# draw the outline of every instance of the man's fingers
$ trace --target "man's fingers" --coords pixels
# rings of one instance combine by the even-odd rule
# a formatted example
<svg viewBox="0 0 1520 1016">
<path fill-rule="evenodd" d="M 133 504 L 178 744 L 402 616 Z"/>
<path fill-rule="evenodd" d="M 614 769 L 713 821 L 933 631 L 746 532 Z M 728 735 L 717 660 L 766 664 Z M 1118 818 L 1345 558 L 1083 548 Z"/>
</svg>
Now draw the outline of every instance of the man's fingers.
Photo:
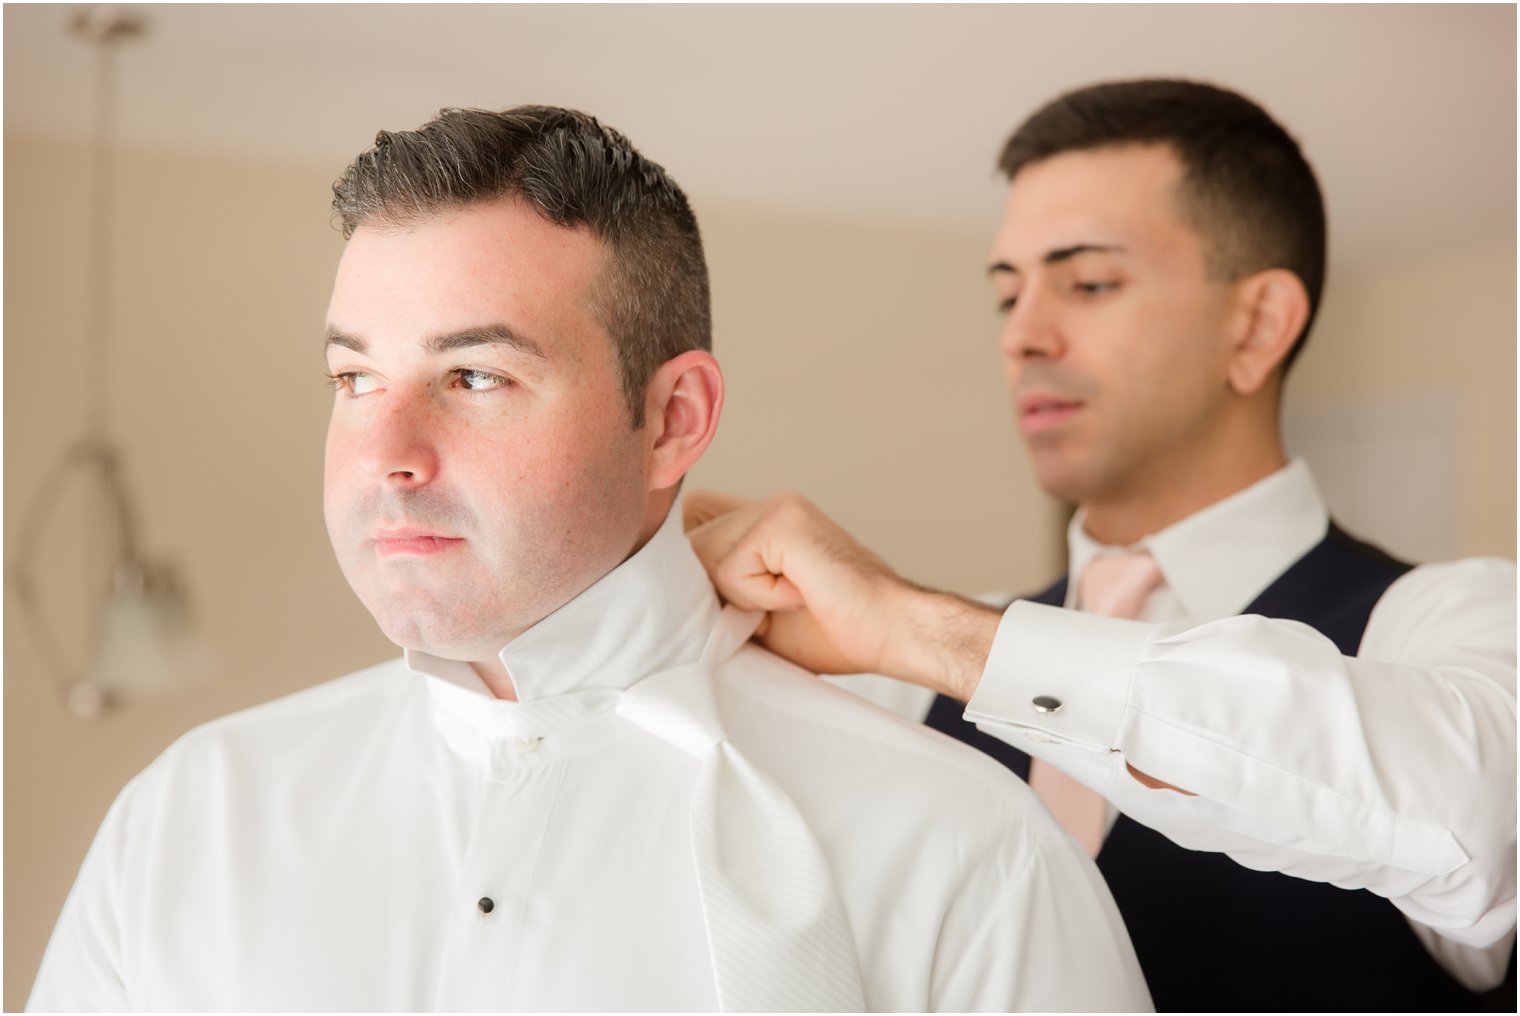
<svg viewBox="0 0 1520 1016">
<path fill-rule="evenodd" d="M 767 613 L 766 623 L 755 635 L 765 647 L 811 671 L 822 674 L 854 673 L 861 669 L 856 663 L 838 652 L 809 609 Z"/>
<path fill-rule="evenodd" d="M 723 597 L 728 603 L 745 610 L 763 610 L 769 612 L 794 610 L 805 605 L 803 597 L 795 585 L 783 575 L 771 571 L 758 554 L 741 551 L 719 564 L 716 585 Z"/>
<path fill-rule="evenodd" d="M 728 601 L 730 590 L 724 587 L 728 576 L 722 569 L 725 563 L 734 555 L 736 547 L 748 531 L 750 523 L 739 514 L 731 513 L 719 516 L 688 530 L 686 535 L 695 553 L 723 598 Z"/>
<path fill-rule="evenodd" d="M 1194 793 L 1156 779 L 1137 769 L 1126 761 L 1127 770 L 1134 778 L 1147 787 L 1153 789 L 1162 789 L 1174 791 L 1187 796 L 1198 796 Z"/>
<path fill-rule="evenodd" d="M 695 491 L 683 499 L 688 538 L 722 599 L 738 608 L 765 611 L 772 619 L 761 640 L 766 646 L 805 667 L 821 672 L 848 673 L 876 670 L 892 623 L 875 618 L 871 606 L 880 584 L 899 580 L 883 563 L 798 494 L 782 494 L 757 502 L 708 491 Z"/>
<path fill-rule="evenodd" d="M 752 520 L 728 511 L 688 531 L 686 535 L 724 601 L 741 609 L 772 611 L 797 609 L 805 604 L 798 588 L 768 561 L 765 541 L 753 538 Z M 727 495 L 718 495 L 732 501 Z"/>
<path fill-rule="evenodd" d="M 694 490 L 682 497 L 684 531 L 689 532 L 719 517 L 742 509 L 752 504 L 750 500 L 721 492 L 705 490 Z"/>
<path fill-rule="evenodd" d="M 804 605 L 803 595 L 784 573 L 780 550 L 766 534 L 765 527 L 756 528 L 757 512 L 745 510 L 751 503 L 729 495 L 698 491 L 697 515 L 715 511 L 715 516 L 687 531 L 687 536 L 723 599 L 741 609 L 773 611 L 794 609 Z"/>
</svg>

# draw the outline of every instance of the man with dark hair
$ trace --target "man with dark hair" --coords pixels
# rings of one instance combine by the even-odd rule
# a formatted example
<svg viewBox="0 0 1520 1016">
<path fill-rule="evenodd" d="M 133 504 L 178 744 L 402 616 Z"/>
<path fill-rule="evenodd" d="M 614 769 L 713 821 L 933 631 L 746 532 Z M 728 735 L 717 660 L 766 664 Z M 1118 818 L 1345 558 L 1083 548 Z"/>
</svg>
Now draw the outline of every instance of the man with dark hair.
<svg viewBox="0 0 1520 1016">
<path fill-rule="evenodd" d="M 606 245 L 604 272 L 598 273 L 588 297 L 598 319 L 613 340 L 623 390 L 635 428 L 643 426 L 644 390 L 657 367 L 685 351 L 711 348 L 710 297 L 706 265 L 696 220 L 682 191 L 658 166 L 643 159 L 621 134 L 579 111 L 543 106 L 526 106 L 502 112 L 450 108 L 415 132 L 379 132 L 374 147 L 357 158 L 334 185 L 334 206 L 346 239 L 365 222 L 401 227 L 422 221 L 447 208 L 458 208 L 511 195 L 521 198 L 551 223 L 570 229 L 585 227 Z M 518 153 L 510 161 L 494 157 L 501 151 Z"/>
<path fill-rule="evenodd" d="M 540 106 L 503 111 L 448 110 L 416 132 L 383 133 L 334 186 L 346 241 L 328 313 L 326 350 L 335 396 L 327 443 L 324 512 L 344 576 L 405 657 L 191 731 L 127 786 L 102 825 L 48 947 L 29 1006 L 65 1010 L 879 1010 L 1131 1009 L 1149 1004 L 1133 953 L 1101 878 L 1018 780 L 987 758 L 821 683 L 747 641 L 759 616 L 722 608 L 680 528 L 677 486 L 713 439 L 724 382 L 710 351 L 707 275 L 695 218 L 679 187 L 620 136 L 587 115 Z"/>
<path fill-rule="evenodd" d="M 1281 365 L 1285 373 L 1302 348 L 1316 314 L 1324 284 L 1327 240 L 1325 214 L 1318 182 L 1294 139 L 1260 107 L 1235 92 L 1190 81 L 1145 80 L 1096 85 L 1059 97 L 1035 113 L 1010 136 L 999 158 L 999 169 L 1010 182 L 1027 166 L 1067 153 L 1131 145 L 1164 145 L 1179 162 L 1182 176 L 1174 194 L 1176 214 L 1201 237 L 1208 277 L 1227 284 L 1272 267 L 1289 269 L 1303 287 L 1309 307 L 1305 322 Z"/>
<path fill-rule="evenodd" d="M 848 679 L 877 694 L 885 684 L 907 713 L 994 756 L 1025 778 L 1106 874 L 1160 1010 L 1471 1009 L 1506 976 L 1515 934 L 1515 566 L 1481 559 L 1414 568 L 1350 537 L 1331 521 L 1305 464 L 1285 457 L 1278 424 L 1282 378 L 1312 319 L 1324 275 L 1324 211 L 1313 175 L 1293 139 L 1254 103 L 1224 89 L 1183 81 L 1134 81 L 1088 87 L 1056 99 L 1014 132 L 1001 157 L 1011 189 L 989 272 L 1003 312 L 1001 348 L 1021 430 L 1043 488 L 1079 508 L 1069 530 L 1069 574 L 1042 594 L 989 607 L 906 583 L 803 499 L 791 495 L 752 505 L 712 494 L 687 500 L 693 539 L 728 602 L 771 612 L 763 644 L 813 670 L 894 677 Z"/>
</svg>

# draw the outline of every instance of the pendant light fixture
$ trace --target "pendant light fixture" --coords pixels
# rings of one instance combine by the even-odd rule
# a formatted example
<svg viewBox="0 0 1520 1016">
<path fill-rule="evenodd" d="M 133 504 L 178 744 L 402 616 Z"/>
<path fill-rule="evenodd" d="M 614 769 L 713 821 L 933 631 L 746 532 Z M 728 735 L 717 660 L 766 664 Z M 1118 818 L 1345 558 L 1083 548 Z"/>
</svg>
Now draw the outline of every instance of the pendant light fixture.
<svg viewBox="0 0 1520 1016">
<path fill-rule="evenodd" d="M 121 702 L 183 684 L 207 673 L 207 659 L 194 631 L 188 598 L 177 571 L 169 561 L 147 557 L 142 549 L 137 515 L 123 475 L 122 454 L 110 431 L 108 416 L 113 317 L 109 304 L 114 266 L 111 247 L 115 223 L 116 47 L 144 33 L 144 22 L 129 10 L 105 4 L 80 11 L 69 24 L 70 32 L 94 47 L 96 72 L 90 178 L 90 230 L 87 281 L 89 376 L 86 430 L 51 466 L 22 516 L 10 557 L 9 585 L 25 625 L 72 712 L 83 718 L 96 716 Z M 61 628 L 69 634 L 56 635 L 42 606 L 37 557 L 47 525 L 57 519 L 64 493 L 78 481 L 84 484 L 88 514 L 85 546 L 98 549 L 87 564 L 95 589 L 87 589 L 87 616 Z"/>
</svg>

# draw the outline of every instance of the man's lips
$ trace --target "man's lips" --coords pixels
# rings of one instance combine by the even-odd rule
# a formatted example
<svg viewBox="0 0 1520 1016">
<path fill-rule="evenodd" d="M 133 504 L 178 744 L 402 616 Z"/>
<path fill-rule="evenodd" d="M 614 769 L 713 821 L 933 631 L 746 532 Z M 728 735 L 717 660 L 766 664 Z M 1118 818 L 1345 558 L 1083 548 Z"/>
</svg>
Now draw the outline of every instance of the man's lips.
<svg viewBox="0 0 1520 1016">
<path fill-rule="evenodd" d="M 404 527 L 395 529 L 375 531 L 373 539 L 378 553 L 382 556 L 401 555 L 427 555 L 441 553 L 463 543 L 463 539 L 415 528 Z"/>
<path fill-rule="evenodd" d="M 1037 434 L 1051 430 L 1065 423 L 1085 405 L 1078 400 L 1066 399 L 1051 395 L 1035 393 L 1020 396 L 1017 402 L 1020 429 L 1026 434 Z"/>
</svg>

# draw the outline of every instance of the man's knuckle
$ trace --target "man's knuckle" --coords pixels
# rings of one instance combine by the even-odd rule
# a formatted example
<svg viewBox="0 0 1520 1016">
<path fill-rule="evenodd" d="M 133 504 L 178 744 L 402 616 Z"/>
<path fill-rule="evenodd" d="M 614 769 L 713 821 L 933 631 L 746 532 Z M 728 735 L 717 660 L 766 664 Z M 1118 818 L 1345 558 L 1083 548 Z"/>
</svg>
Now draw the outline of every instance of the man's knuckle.
<svg viewBox="0 0 1520 1016">
<path fill-rule="evenodd" d="M 773 510 L 774 517 L 788 526 L 796 526 L 807 521 L 812 513 L 812 505 L 800 493 L 790 492 L 778 496 Z"/>
</svg>

